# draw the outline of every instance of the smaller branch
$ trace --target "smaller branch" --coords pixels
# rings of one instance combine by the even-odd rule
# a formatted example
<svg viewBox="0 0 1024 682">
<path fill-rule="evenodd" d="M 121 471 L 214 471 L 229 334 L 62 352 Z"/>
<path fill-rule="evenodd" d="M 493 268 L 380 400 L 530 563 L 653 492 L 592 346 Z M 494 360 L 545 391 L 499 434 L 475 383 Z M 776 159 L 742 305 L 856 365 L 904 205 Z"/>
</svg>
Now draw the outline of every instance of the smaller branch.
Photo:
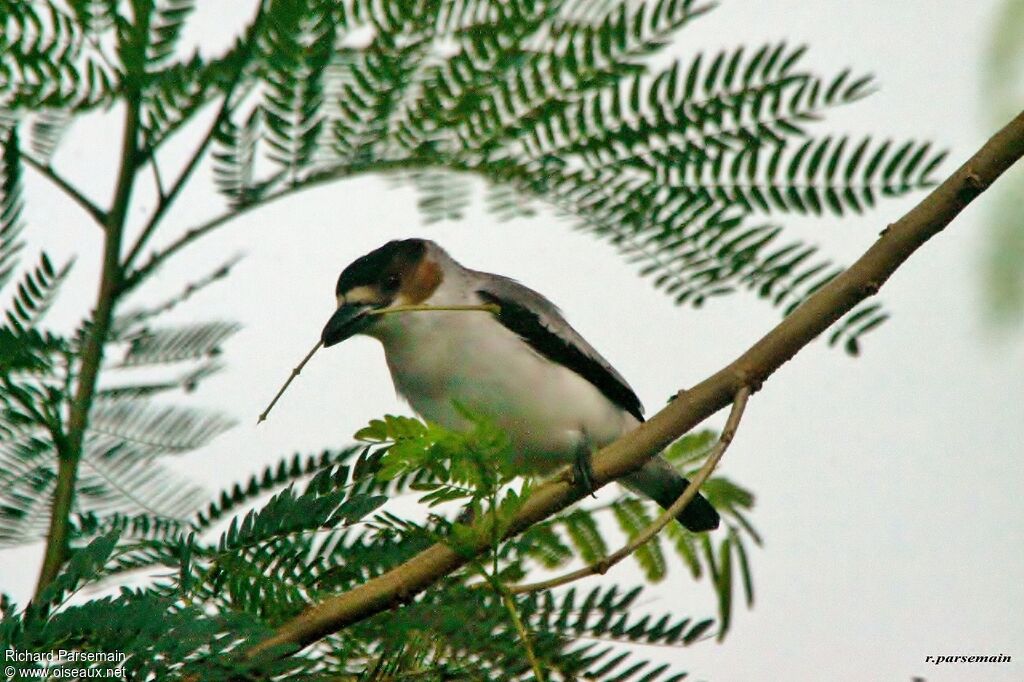
<svg viewBox="0 0 1024 682">
<path fill-rule="evenodd" d="M 20 388 L 11 382 L 9 378 L 5 376 L 2 380 L 6 393 L 14 397 L 17 402 L 24 408 L 35 421 L 39 425 L 43 426 L 51 436 L 54 445 L 58 447 L 62 445 L 65 437 L 59 425 L 55 419 L 39 411 L 31 400 L 26 397 L 25 391 Z"/>
<path fill-rule="evenodd" d="M 737 430 L 751 391 L 750 386 L 742 386 L 736 393 L 731 411 L 719 439 L 709 454 L 706 461 L 677 500 L 654 521 L 623 547 L 602 559 L 582 568 L 548 580 L 507 587 L 511 594 L 529 593 L 561 586 L 592 575 L 606 573 L 610 568 L 624 559 L 649 541 L 678 516 L 696 495 L 700 487 L 712 473 L 731 443 Z"/>
<path fill-rule="evenodd" d="M 258 417 L 257 425 L 266 420 L 268 415 L 290 384 L 301 372 L 304 367 L 312 357 L 321 347 L 323 342 L 319 340 L 317 342 L 298 365 L 292 369 L 291 373 L 267 407 Z"/>
<path fill-rule="evenodd" d="M 28 154 L 22 153 L 22 157 L 27 164 L 49 180 L 66 194 L 90 215 L 100 227 L 106 225 L 108 216 L 102 209 L 62 176 L 57 173 L 51 165 L 42 163 Z"/>
<path fill-rule="evenodd" d="M 263 202 L 256 202 L 252 204 L 227 211 L 201 224 L 190 229 L 176 240 L 160 251 L 153 253 L 145 264 L 137 269 L 131 270 L 125 281 L 124 287 L 126 291 L 132 289 L 144 280 L 147 276 L 172 255 L 193 241 L 222 225 L 254 208 L 261 206 L 276 197 L 269 197 Z M 125 261 L 126 268 L 130 268 L 132 263 L 138 255 L 138 250 L 134 250 Z M 139 239 L 137 246 L 143 242 Z"/>
<path fill-rule="evenodd" d="M 136 259 L 157 228 L 167 211 L 172 205 L 203 157 L 216 129 L 220 124 L 230 98 L 230 91 L 225 93 L 223 104 L 216 117 L 214 122 L 185 167 L 166 194 L 160 186 L 159 175 L 157 175 L 159 199 L 156 208 L 136 241 L 131 248 L 124 262 L 126 268 L 130 267 L 132 262 Z M 155 151 L 150 158 L 150 162 L 157 174 L 156 157 Z"/>
<path fill-rule="evenodd" d="M 130 87 L 125 96 L 125 119 L 119 169 L 111 208 L 105 215 L 103 256 L 99 291 L 90 329 L 86 335 L 79 356 L 79 369 L 76 387 L 68 409 L 67 435 L 58 454 L 58 472 L 52 500 L 45 550 L 36 590 L 36 598 L 57 577 L 69 554 L 70 516 L 74 503 L 78 470 L 106 344 L 117 304 L 123 292 L 122 285 L 124 273 L 119 260 L 124 229 L 138 170 L 138 142 L 141 95 Z M 148 26 L 143 25 L 141 30 L 148 31 Z"/>
<path fill-rule="evenodd" d="M 165 202 L 167 198 L 167 194 L 165 188 L 159 168 L 157 158 L 155 153 L 151 153 L 149 160 L 149 163 L 152 169 L 156 189 L 158 197 L 158 202 L 161 204 Z"/>
<path fill-rule="evenodd" d="M 477 560 L 473 560 L 470 565 L 483 578 L 483 582 L 479 583 L 479 587 L 489 586 L 501 601 L 507 612 L 524 648 L 526 655 L 534 674 L 536 682 L 545 682 L 546 678 L 539 660 L 533 648 L 529 633 L 518 611 L 513 594 L 497 577 L 497 566 L 494 567 L 494 573 L 489 573 Z M 497 527 L 493 523 L 496 506 L 492 497 L 491 513 L 492 517 L 492 529 Z M 492 538 L 492 548 L 496 550 L 499 538 Z M 497 562 L 496 552 L 494 561 Z"/>
</svg>

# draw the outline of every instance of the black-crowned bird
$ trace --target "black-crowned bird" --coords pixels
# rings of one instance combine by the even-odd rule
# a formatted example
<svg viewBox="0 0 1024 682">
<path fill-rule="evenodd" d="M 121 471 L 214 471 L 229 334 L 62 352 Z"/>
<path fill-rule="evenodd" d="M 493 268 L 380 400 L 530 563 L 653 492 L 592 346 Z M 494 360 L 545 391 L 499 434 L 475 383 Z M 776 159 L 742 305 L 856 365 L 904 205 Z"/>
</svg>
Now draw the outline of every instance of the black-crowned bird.
<svg viewBox="0 0 1024 682">
<path fill-rule="evenodd" d="M 565 319 L 547 298 L 507 277 L 467 269 L 431 240 L 409 239 L 390 242 L 354 261 L 342 271 L 336 286 L 337 309 L 323 330 L 322 342 L 326 348 L 360 333 L 380 340 L 395 387 L 421 417 L 456 431 L 470 426 L 462 409 L 490 418 L 507 433 L 523 467 L 540 473 L 569 462 L 587 463 L 590 451 L 608 444 L 643 422 L 642 405 L 627 382 Z M 667 509 L 681 494 L 688 482 L 660 455 L 619 482 Z M 717 528 L 720 516 L 704 497 L 697 495 L 677 518 L 691 532 Z M 446 311 L 379 315 L 368 315 L 371 310 L 413 304 L 445 306 L 497 304 L 499 313 Z"/>
</svg>

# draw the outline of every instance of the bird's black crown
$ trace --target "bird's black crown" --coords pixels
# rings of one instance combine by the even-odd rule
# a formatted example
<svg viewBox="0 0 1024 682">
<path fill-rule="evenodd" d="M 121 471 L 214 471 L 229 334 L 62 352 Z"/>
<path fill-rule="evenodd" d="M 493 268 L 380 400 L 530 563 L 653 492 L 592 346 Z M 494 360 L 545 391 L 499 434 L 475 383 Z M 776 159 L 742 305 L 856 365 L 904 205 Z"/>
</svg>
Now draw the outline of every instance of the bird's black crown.
<svg viewBox="0 0 1024 682">
<path fill-rule="evenodd" d="M 394 240 L 357 259 L 343 270 L 339 277 L 336 288 L 336 295 L 340 295 L 358 286 L 376 285 L 391 276 L 397 276 L 420 261 L 426 250 L 426 243 L 421 239 L 412 238 L 403 240 Z"/>
</svg>

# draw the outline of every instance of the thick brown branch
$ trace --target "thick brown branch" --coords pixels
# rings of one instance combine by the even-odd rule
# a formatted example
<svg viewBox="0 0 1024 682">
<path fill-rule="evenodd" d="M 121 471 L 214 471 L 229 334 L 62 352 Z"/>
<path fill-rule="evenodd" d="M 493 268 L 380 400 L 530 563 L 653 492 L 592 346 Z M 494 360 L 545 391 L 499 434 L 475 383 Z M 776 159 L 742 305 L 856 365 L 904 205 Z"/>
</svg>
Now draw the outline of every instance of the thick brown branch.
<svg viewBox="0 0 1024 682">
<path fill-rule="evenodd" d="M 752 391 L 801 349 L 862 300 L 874 294 L 916 249 L 950 223 L 970 202 L 1024 154 L 1024 112 L 994 136 L 958 170 L 890 228 L 852 266 L 813 295 L 734 362 L 686 392 L 640 427 L 597 453 L 593 459 L 593 483 L 599 487 L 634 470 L 667 445 L 728 404 L 741 388 L 748 385 Z M 249 649 L 247 656 L 253 660 L 295 651 L 331 633 L 407 601 L 466 563 L 468 558 L 444 544 L 437 544 L 392 570 L 357 587 L 314 606 L 280 627 L 275 635 Z M 507 535 L 512 536 L 574 503 L 586 493 L 560 476 L 537 488 L 510 523 Z M 487 532 L 481 532 L 478 553 L 488 550 Z"/>
<path fill-rule="evenodd" d="M 700 487 L 712 473 L 733 440 L 750 394 L 749 387 L 744 386 L 737 392 L 731 411 L 721 435 L 709 454 L 704 464 L 692 479 L 680 497 L 657 518 L 620 549 L 601 559 L 584 567 L 547 580 L 533 583 L 509 586 L 508 591 L 514 594 L 527 593 L 558 587 L 592 575 L 603 574 L 648 542 L 679 515 L 696 495 Z"/>
</svg>

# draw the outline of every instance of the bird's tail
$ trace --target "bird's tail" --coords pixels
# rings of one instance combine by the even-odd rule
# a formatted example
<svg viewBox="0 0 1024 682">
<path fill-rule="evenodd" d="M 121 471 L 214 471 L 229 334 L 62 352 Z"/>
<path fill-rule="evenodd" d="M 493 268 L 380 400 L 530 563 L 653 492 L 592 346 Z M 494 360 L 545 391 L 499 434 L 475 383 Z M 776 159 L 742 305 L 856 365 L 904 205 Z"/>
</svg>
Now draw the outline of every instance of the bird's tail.
<svg viewBox="0 0 1024 682">
<path fill-rule="evenodd" d="M 664 509 L 669 508 L 679 497 L 690 483 L 684 478 L 662 457 L 658 456 L 646 464 L 639 470 L 621 480 L 628 489 L 651 499 Z M 699 532 L 712 530 L 718 527 L 720 520 L 719 515 L 712 505 L 699 492 L 677 517 L 678 522 L 690 531 Z"/>
</svg>

